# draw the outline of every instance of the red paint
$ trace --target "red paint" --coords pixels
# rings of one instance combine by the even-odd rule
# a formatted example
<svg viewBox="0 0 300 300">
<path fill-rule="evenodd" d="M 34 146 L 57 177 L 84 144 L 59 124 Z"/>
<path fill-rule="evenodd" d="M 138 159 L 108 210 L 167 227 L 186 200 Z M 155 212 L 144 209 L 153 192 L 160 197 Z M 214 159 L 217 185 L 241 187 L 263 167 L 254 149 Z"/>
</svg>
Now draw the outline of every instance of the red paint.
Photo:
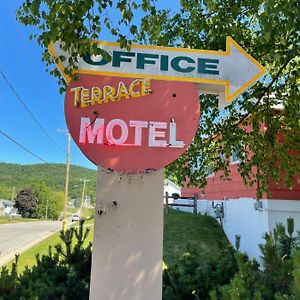
<svg viewBox="0 0 300 300">
<path fill-rule="evenodd" d="M 231 171 L 230 180 L 225 180 L 220 179 L 221 172 L 216 173 L 214 176 L 207 178 L 207 185 L 205 188 L 205 196 L 201 197 L 201 190 L 195 187 L 190 187 L 184 186 L 182 189 L 182 196 L 192 196 L 197 192 L 199 196 L 199 199 L 212 200 L 222 200 L 225 198 L 231 199 L 246 198 L 250 198 L 257 199 L 256 191 L 258 187 L 256 183 L 251 187 L 246 186 L 243 181 L 243 180 L 238 172 L 238 164 L 231 164 L 229 167 Z M 283 186 L 283 182 L 278 185 L 270 181 L 269 188 L 271 192 L 270 196 L 265 195 L 262 197 L 263 199 L 286 200 L 300 200 L 300 185 L 295 178 L 293 185 L 293 189 L 290 190 Z M 280 177 L 284 178 L 283 173 Z M 256 170 L 253 170 L 254 174 L 256 173 Z"/>
<path fill-rule="evenodd" d="M 271 193 L 271 197 L 268 198 L 273 199 L 300 200 L 300 184 L 297 179 L 296 177 L 292 182 L 293 189 L 287 189 L 284 184 L 284 179 L 285 175 L 286 174 L 282 173 L 280 182 L 276 184 L 277 183 L 271 182 L 270 181 L 269 186 Z"/>
<path fill-rule="evenodd" d="M 216 200 L 222 200 L 225 198 L 231 199 L 246 198 L 257 198 L 256 191 L 259 186 L 259 183 L 254 184 L 252 187 L 246 186 L 238 171 L 238 164 L 231 164 L 229 167 L 231 173 L 229 177 L 229 181 L 220 179 L 221 172 L 216 173 L 214 176 L 207 178 L 207 185 L 205 188 L 205 196 L 201 197 L 201 190 L 195 187 L 188 187 L 185 185 L 182 189 L 182 196 L 193 196 L 194 193 L 198 193 L 199 199 Z M 293 188 L 291 189 L 285 188 L 284 181 L 285 174 L 281 172 L 278 185 L 270 180 L 269 183 L 269 188 L 271 195 L 267 196 L 264 192 L 262 199 L 285 200 L 300 200 L 300 187 L 299 176 L 295 176 L 292 184 Z M 252 131 L 252 125 L 248 125 L 244 127 L 244 131 L 248 133 Z M 267 129 L 267 125 L 261 122 L 260 127 L 261 132 L 263 132 Z M 281 131 L 278 136 L 280 142 L 284 142 L 285 137 Z M 253 168 L 252 172 L 254 177 L 258 169 Z M 274 114 L 280 114 L 281 110 L 273 110 Z M 251 158 L 253 154 L 249 150 L 249 158 Z M 295 151 L 290 151 L 290 155 L 296 154 Z M 239 128 L 244 125 L 239 124 Z M 216 137 L 217 140 L 220 137 Z"/>
<path fill-rule="evenodd" d="M 199 199 L 216 200 L 222 200 L 226 197 L 232 199 L 243 197 L 251 197 L 256 198 L 256 186 L 250 187 L 245 186 L 243 181 L 241 177 L 238 172 L 238 165 L 233 163 L 230 167 L 231 172 L 230 181 L 220 179 L 221 172 L 216 173 L 215 175 L 207 178 L 207 185 L 205 188 L 205 196 L 201 197 L 201 192 L 198 188 L 192 187 L 186 187 L 186 186 L 182 188 L 182 194 L 185 196 L 190 196 L 194 193 L 198 193 Z"/>
<path fill-rule="evenodd" d="M 68 87 L 65 99 L 65 116 L 69 130 L 75 142 L 84 154 L 95 164 L 103 167 L 122 172 L 122 171 L 135 173 L 147 169 L 160 169 L 174 161 L 185 151 L 192 141 L 196 132 L 200 115 L 200 109 L 197 90 L 193 83 L 187 83 L 155 80 L 151 80 L 151 87 L 152 93 L 146 96 L 130 99 L 125 99 L 105 104 L 97 104 L 86 107 L 74 106 L 74 93 L 69 92 L 71 88 L 78 87 L 91 88 L 95 86 L 100 87 L 107 85 L 117 88 L 119 82 L 122 81 L 128 86 L 135 78 L 110 77 L 97 75 L 85 75 L 81 74 L 78 81 L 71 83 Z M 184 148 L 156 147 L 148 147 L 148 129 L 143 129 L 142 142 L 141 146 L 134 146 L 134 127 L 128 127 L 128 138 L 124 145 L 111 145 L 104 136 L 104 145 L 93 143 L 79 143 L 80 123 L 82 117 L 87 117 L 94 121 L 95 116 L 105 119 L 105 127 L 108 121 L 115 119 L 120 119 L 129 124 L 129 120 L 138 120 L 152 122 L 165 122 L 170 123 L 171 119 L 175 120 L 177 127 L 177 140 L 184 141 Z M 120 128 L 116 127 L 113 132 L 117 138 L 120 134 Z M 165 133 L 168 141 L 169 129 L 166 128 Z"/>
</svg>

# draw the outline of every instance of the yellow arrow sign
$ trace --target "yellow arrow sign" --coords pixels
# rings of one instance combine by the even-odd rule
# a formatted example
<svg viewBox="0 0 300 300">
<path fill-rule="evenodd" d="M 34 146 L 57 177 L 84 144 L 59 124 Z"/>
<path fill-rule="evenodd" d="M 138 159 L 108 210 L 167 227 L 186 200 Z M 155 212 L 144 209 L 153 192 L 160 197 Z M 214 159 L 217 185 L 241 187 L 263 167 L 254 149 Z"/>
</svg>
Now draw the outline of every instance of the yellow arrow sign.
<svg viewBox="0 0 300 300">
<path fill-rule="evenodd" d="M 199 91 L 203 93 L 224 94 L 226 101 L 231 101 L 256 82 L 262 75 L 266 73 L 266 69 L 243 49 L 231 38 L 227 36 L 226 43 L 226 51 L 217 51 L 167 47 L 140 45 L 132 45 L 130 51 L 123 50 L 118 43 L 104 42 L 97 42 L 100 48 L 108 52 L 112 57 L 111 61 L 107 61 L 100 55 L 95 56 L 87 55 L 79 58 L 78 71 L 81 74 L 98 74 L 112 76 L 118 76 L 140 78 L 147 78 L 176 81 L 187 81 L 197 83 Z M 49 51 L 54 58 L 63 55 L 68 58 L 69 54 L 61 50 L 59 42 L 49 45 Z M 66 66 L 63 62 L 59 62 L 58 66 L 67 81 L 71 81 L 69 77 L 64 75 L 64 69 Z"/>
</svg>

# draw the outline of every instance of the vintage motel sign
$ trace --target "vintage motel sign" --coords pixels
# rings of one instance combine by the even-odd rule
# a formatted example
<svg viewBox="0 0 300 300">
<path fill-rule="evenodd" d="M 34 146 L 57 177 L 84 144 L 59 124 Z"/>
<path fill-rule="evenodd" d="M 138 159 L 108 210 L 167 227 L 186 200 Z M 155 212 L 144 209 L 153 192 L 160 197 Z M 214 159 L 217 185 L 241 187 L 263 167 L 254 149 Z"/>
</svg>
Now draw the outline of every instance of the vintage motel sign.
<svg viewBox="0 0 300 300">
<path fill-rule="evenodd" d="M 267 71 L 258 62 L 245 51 L 231 38 L 227 36 L 226 43 L 226 51 L 216 51 L 165 47 L 138 45 L 132 45 L 130 51 L 120 48 L 119 43 L 103 42 L 97 42 L 100 48 L 110 53 L 112 60 L 109 62 L 100 55 L 96 56 L 87 55 L 79 59 L 78 69 L 80 74 L 98 74 L 110 76 L 118 76 L 136 78 L 148 78 L 172 81 L 191 82 L 197 83 L 198 90 L 202 93 L 207 93 L 218 94 L 228 102 L 232 101 L 244 91 L 255 83 Z M 59 41 L 49 46 L 50 53 L 55 57 L 62 55 L 69 56 L 59 48 Z M 62 74 L 64 67 L 63 62 L 59 64 Z"/>
<path fill-rule="evenodd" d="M 163 205 L 162 199 L 163 185 L 163 168 L 181 155 L 191 143 L 196 132 L 200 114 L 198 93 L 215 93 L 225 100 L 231 101 L 257 80 L 266 70 L 230 38 L 227 38 L 226 52 L 133 45 L 130 52 L 122 49 L 115 43 L 98 42 L 99 46 L 111 54 L 112 59 L 109 63 L 101 56 L 94 57 L 89 55 L 79 58 L 79 80 L 74 82 L 65 77 L 69 84 L 65 98 L 65 115 L 69 130 L 75 142 L 86 156 L 97 165 L 116 172 L 108 172 L 98 169 L 97 197 L 96 204 L 95 235 L 94 234 L 90 299 L 150 300 L 162 298 Z M 53 57 L 64 56 L 69 57 L 67 53 L 60 50 L 59 43 L 51 44 L 49 49 Z M 57 64 L 63 75 L 66 60 Z M 147 173 L 142 175 L 117 174 L 118 172 L 133 173 Z M 147 170 L 158 170 L 155 172 L 147 172 Z"/>
<path fill-rule="evenodd" d="M 196 132 L 200 115 L 200 109 L 197 90 L 193 83 L 185 82 L 175 82 L 155 80 L 147 78 L 134 78 L 81 74 L 79 80 L 70 83 L 67 89 L 65 99 L 65 114 L 68 127 L 75 142 L 84 154 L 93 162 L 99 166 L 116 171 L 130 173 L 142 173 L 146 170 L 156 170 L 162 168 L 178 158 L 190 145 Z"/>
<path fill-rule="evenodd" d="M 69 83 L 65 100 L 65 113 L 68 126 L 73 139 L 86 156 L 97 165 L 121 172 L 134 173 L 150 169 L 156 170 L 162 168 L 178 158 L 187 148 L 191 143 L 196 132 L 200 113 L 198 93 L 215 93 L 228 101 L 232 101 L 267 71 L 232 39 L 227 37 L 226 52 L 138 45 L 133 45 L 129 51 L 120 48 L 119 43 L 97 42 L 99 46 L 110 54 L 112 58 L 110 62 L 100 55 L 96 56 L 87 55 L 79 58 L 78 68 L 79 80 L 74 82 L 65 76 Z M 61 50 L 59 42 L 49 45 L 50 54 L 55 57 L 62 55 L 68 58 L 68 53 Z M 58 66 L 63 74 L 67 59 L 63 62 L 59 62 Z"/>
</svg>

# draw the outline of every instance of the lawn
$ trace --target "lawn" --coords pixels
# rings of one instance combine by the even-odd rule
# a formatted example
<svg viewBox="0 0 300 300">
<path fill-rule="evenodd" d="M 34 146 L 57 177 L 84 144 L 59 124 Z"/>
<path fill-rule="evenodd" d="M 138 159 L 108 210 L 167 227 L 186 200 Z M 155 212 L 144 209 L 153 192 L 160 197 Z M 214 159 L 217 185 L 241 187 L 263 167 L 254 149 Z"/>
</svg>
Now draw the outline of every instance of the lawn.
<svg viewBox="0 0 300 300">
<path fill-rule="evenodd" d="M 94 218 L 90 218 L 85 221 L 84 225 L 88 225 L 91 226 L 89 225 L 94 225 Z"/>
<path fill-rule="evenodd" d="M 49 246 L 54 246 L 57 244 L 61 243 L 60 234 L 60 232 L 55 233 L 31 248 L 26 251 L 20 255 L 18 265 L 18 271 L 21 272 L 25 269 L 26 266 L 32 267 L 36 262 L 36 255 L 38 254 L 41 256 L 48 253 L 49 249 Z M 91 231 L 88 236 L 85 242 L 86 246 L 93 238 L 93 228 L 91 228 Z M 5 266 L 7 266 L 9 270 L 11 266 L 13 261 L 11 261 Z"/>
<path fill-rule="evenodd" d="M 41 220 L 29 218 L 16 217 L 2 216 L 0 218 L 0 224 L 9 224 L 13 223 L 26 222 L 41 221 Z"/>
<path fill-rule="evenodd" d="M 176 261 L 185 251 L 188 243 L 196 249 L 199 255 L 199 260 L 208 258 L 216 255 L 219 251 L 221 249 L 229 245 L 229 242 L 223 231 L 217 221 L 213 217 L 197 214 L 197 215 L 174 210 L 170 210 L 169 214 L 165 214 L 164 223 L 164 261 L 167 265 Z"/>
<path fill-rule="evenodd" d="M 83 208 L 83 213 L 82 211 L 83 217 L 88 218 L 93 216 L 94 214 L 94 208 Z"/>
<path fill-rule="evenodd" d="M 71 207 L 73 208 L 68 207 L 67 210 L 67 216 L 71 216 L 78 213 L 79 212 L 79 208 L 73 207 L 75 208 Z"/>
<path fill-rule="evenodd" d="M 181 212 L 172 209 L 168 214 L 165 214 L 164 225 L 164 261 L 166 265 L 173 263 L 185 252 L 188 243 L 197 248 L 199 255 L 199 259 L 206 259 L 217 254 L 220 249 L 229 245 L 229 243 L 225 235 L 216 220 L 212 217 Z M 49 245 L 53 246 L 60 242 L 59 233 L 56 233 L 46 239 L 20 255 L 18 271 L 24 270 L 25 266 L 33 266 L 36 261 L 35 256 L 38 254 L 42 255 L 48 252 Z M 93 237 L 93 225 L 94 219 L 92 218 L 84 224 L 92 228 L 88 236 L 86 243 L 92 241 Z M 77 222 L 74 226 L 78 226 Z M 7 265 L 10 266 L 12 262 Z"/>
<path fill-rule="evenodd" d="M 83 217 L 92 217 L 94 213 L 94 208 L 83 208 L 83 209 L 82 213 Z M 80 208 L 76 208 L 77 207 L 73 208 L 68 208 L 67 211 L 67 216 L 71 216 L 77 214 L 79 215 L 80 213 Z"/>
</svg>

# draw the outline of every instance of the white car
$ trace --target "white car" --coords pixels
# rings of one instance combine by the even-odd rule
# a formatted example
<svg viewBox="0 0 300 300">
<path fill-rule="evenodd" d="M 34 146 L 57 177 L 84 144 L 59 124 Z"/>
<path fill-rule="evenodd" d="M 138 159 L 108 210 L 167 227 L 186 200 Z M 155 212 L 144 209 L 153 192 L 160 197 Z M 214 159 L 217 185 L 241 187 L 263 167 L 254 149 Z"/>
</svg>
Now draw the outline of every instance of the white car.
<svg viewBox="0 0 300 300">
<path fill-rule="evenodd" d="M 80 220 L 80 219 L 79 215 L 73 215 L 72 218 L 72 222 L 75 222 Z"/>
</svg>

